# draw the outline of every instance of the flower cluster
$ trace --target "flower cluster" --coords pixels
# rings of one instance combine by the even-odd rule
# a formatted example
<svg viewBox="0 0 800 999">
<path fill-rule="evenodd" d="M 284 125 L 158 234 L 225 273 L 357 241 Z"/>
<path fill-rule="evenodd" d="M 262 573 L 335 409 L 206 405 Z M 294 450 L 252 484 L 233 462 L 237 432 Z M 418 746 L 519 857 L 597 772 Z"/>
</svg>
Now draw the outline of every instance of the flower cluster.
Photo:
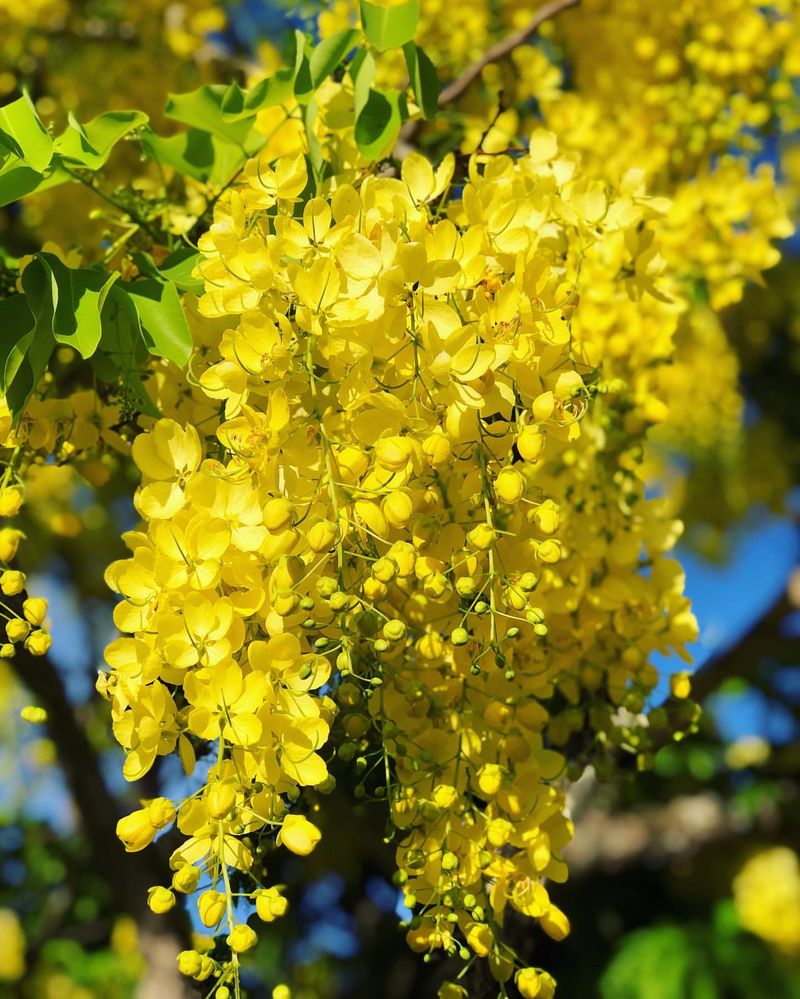
<svg viewBox="0 0 800 999">
<path fill-rule="evenodd" d="M 677 564 L 664 557 L 679 533 L 664 503 L 645 500 L 639 468 L 646 417 L 626 431 L 627 400 L 578 321 L 586 273 L 648 302 L 657 292 L 662 266 L 647 227 L 661 209 L 632 174 L 615 192 L 584 178 L 576 161 L 559 154 L 554 135 L 538 131 L 526 156 L 473 158 L 459 196 L 448 201 L 455 161 L 449 157 L 436 170 L 417 153 L 406 158 L 399 178 L 369 176 L 308 198 L 305 160 L 251 161 L 240 184 L 219 199 L 210 231 L 202 237 L 203 317 L 228 320 L 217 349 L 199 350 L 190 366 L 205 393 L 224 407 L 217 433 L 201 438 L 192 426 L 164 419 L 133 443 L 133 456 L 144 477 L 135 501 L 144 527 L 126 537 L 133 556 L 109 567 L 108 584 L 123 597 L 114 619 L 126 636 L 111 644 L 99 689 L 112 700 L 115 734 L 126 750 L 125 777 L 139 779 L 159 755 L 179 751 L 189 771 L 198 752 L 217 754 L 206 783 L 177 810 L 177 826 L 188 839 L 173 854 L 173 888 L 153 888 L 150 907 L 163 912 L 202 881 L 199 916 L 211 928 L 225 920 L 234 961 L 224 968 L 191 953 L 181 964 L 194 977 L 229 977 L 255 936 L 233 916 L 229 870 L 250 871 L 264 842 L 304 855 L 314 848 L 321 833 L 303 811 L 301 789 L 332 787 L 330 743 L 357 775 L 356 796 L 386 800 L 396 837 L 399 879 L 416 914 L 408 930 L 411 947 L 485 958 L 500 982 L 517 967 L 501 930 L 509 908 L 528 916 L 558 940 L 569 926 L 543 884 L 567 876 L 561 852 L 572 834 L 560 781 L 578 738 L 586 762 L 618 743 L 646 747 L 638 715 L 657 676 L 647 659 L 653 650 L 679 649 L 696 634 Z M 144 847 L 171 812 L 151 804 L 127 820 L 120 831 L 130 850 Z M 286 900 L 258 883 L 252 897 L 262 919 L 280 916 Z M 517 968 L 522 987 L 534 994 L 539 972 Z M 585 725 L 598 736 L 586 746 Z"/>
</svg>

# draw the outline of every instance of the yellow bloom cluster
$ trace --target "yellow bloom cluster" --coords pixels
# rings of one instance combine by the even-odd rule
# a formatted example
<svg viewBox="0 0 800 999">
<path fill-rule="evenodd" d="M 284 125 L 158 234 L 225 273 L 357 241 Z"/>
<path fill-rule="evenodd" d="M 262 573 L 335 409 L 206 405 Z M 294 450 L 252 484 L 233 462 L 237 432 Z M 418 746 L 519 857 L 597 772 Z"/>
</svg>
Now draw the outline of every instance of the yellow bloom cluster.
<svg viewBox="0 0 800 999">
<path fill-rule="evenodd" d="M 585 178 L 576 159 L 560 155 L 552 133 L 536 132 L 525 157 L 474 157 L 457 198 L 447 202 L 455 161 L 448 157 L 436 170 L 418 153 L 406 157 L 399 177 L 367 176 L 301 202 L 308 180 L 304 158 L 253 159 L 238 184 L 219 199 L 210 231 L 200 239 L 205 287 L 199 314 L 226 322 L 217 347 L 198 350 L 190 366 L 202 389 L 225 410 L 214 437 L 201 438 L 192 425 L 164 419 L 133 443 L 133 456 L 144 477 L 135 501 L 144 527 L 126 537 L 133 556 L 108 568 L 107 581 L 122 597 L 114 619 L 126 636 L 111 644 L 99 687 L 112 702 L 115 733 L 127 752 L 125 776 L 134 781 L 176 747 L 190 771 L 198 747 L 218 754 L 205 785 L 177 810 L 177 823 L 187 840 L 173 855 L 175 890 L 193 890 L 204 876 L 211 882 L 198 901 L 201 920 L 212 928 L 226 918 L 234 963 L 226 969 L 189 951 L 180 964 L 196 978 L 228 974 L 253 940 L 232 914 L 228 868 L 249 871 L 262 838 L 305 856 L 321 835 L 299 806 L 302 787 L 331 788 L 327 742 L 360 774 L 356 795 L 386 799 L 397 837 L 398 874 L 416 914 L 408 933 L 412 948 L 486 957 L 498 981 L 515 973 L 515 959 L 501 937 L 508 907 L 535 919 L 556 940 L 569 930 L 543 884 L 567 876 L 560 851 L 572 835 L 562 788 L 566 747 L 589 726 L 604 744 L 645 745 L 637 715 L 656 679 L 648 654 L 682 647 L 696 636 L 679 566 L 664 556 L 680 532 L 665 503 L 645 500 L 639 464 L 648 415 L 629 421 L 630 402 L 580 321 L 585 277 L 659 308 L 661 261 L 648 224 L 664 206 L 648 198 L 635 172 L 614 191 Z M 122 834 L 130 850 L 144 847 L 157 830 L 148 806 Z M 286 902 L 259 889 L 253 896 L 262 919 L 277 918 Z M 170 889 L 152 890 L 151 907 L 166 912 Z M 518 971 L 531 995 L 538 972 Z"/>
<path fill-rule="evenodd" d="M 784 845 L 763 850 L 748 860 L 734 879 L 733 892 L 737 915 L 744 928 L 757 935 L 779 950 L 791 956 L 800 955 L 800 860 L 795 852 Z"/>
</svg>

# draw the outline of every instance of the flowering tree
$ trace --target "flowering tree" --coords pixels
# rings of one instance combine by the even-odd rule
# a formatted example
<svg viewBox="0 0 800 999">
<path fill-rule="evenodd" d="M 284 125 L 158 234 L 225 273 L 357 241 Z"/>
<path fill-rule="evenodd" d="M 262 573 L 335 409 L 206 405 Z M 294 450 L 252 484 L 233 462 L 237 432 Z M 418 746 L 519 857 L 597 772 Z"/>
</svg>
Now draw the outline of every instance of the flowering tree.
<svg viewBox="0 0 800 999">
<path fill-rule="evenodd" d="M 140 886 L 152 913 L 169 914 L 184 893 L 217 944 L 179 953 L 178 968 L 220 999 L 243 995 L 239 968 L 263 924 L 284 917 L 289 901 L 270 873 L 276 854 L 310 855 L 322 839 L 347 839 L 328 803 L 344 794 L 382 814 L 405 899 L 407 944 L 423 959 L 441 952 L 451 960 L 438 995 L 553 995 L 554 977 L 518 957 L 508 925 L 520 914 L 557 941 L 570 931 L 558 899 L 571 837 L 570 790 L 588 767 L 609 778 L 629 760 L 645 771 L 657 749 L 697 728 L 687 673 L 673 674 L 670 697 L 653 706 L 657 657 L 683 656 L 698 632 L 672 550 L 681 533 L 682 485 L 667 456 L 716 453 L 741 492 L 742 414 L 735 359 L 718 314 L 780 258 L 773 241 L 793 231 L 772 167 L 751 165 L 762 139 L 793 127 L 800 58 L 795 4 L 721 0 L 650 6 L 622 0 L 499 5 L 464 0 L 458 7 L 365 1 L 326 7 L 311 35 L 296 30 L 282 52 L 261 52 L 262 67 L 166 97 L 165 112 L 110 108 L 85 121 L 26 91 L 0 109 L 0 200 L 20 205 L 29 244 L 4 259 L 2 317 L 3 465 L 0 546 L 6 642 L 0 650 L 25 678 L 59 638 L 46 628 L 47 602 L 26 590 L 24 533 L 13 522 L 43 477 L 66 472 L 97 490 L 132 482 L 138 523 L 122 536 L 130 554 L 107 565 L 117 631 L 97 683 L 125 756 L 124 779 L 144 785 L 141 805 L 115 825 L 126 851 L 137 854 L 172 826 L 171 882 Z M 190 4 L 170 39 L 170 58 L 185 59 L 224 18 L 211 3 Z M 3 13 L 14 29 L 58 34 L 70 16 L 57 2 Z M 181 798 L 153 792 L 147 778 L 159 758 L 175 754 L 187 778 Z M 92 224 L 63 226 L 59 205 L 95 198 Z M 158 25 L 161 5 L 150 2 L 131 18 Z M 47 720 L 46 704 L 24 709 L 29 722 Z"/>
</svg>

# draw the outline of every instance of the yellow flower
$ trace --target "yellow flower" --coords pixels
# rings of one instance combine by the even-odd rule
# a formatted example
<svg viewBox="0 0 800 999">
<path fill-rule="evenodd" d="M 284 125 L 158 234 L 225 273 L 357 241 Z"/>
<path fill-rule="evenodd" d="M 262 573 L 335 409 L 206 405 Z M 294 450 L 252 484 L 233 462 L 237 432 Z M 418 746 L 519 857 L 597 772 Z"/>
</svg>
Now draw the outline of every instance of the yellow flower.
<svg viewBox="0 0 800 999">
<path fill-rule="evenodd" d="M 155 914 L 166 914 L 175 906 L 176 898 L 173 892 L 164 887 L 158 886 L 148 889 L 148 906 Z"/>
<path fill-rule="evenodd" d="M 301 856 L 305 856 L 311 853 L 321 839 L 321 831 L 303 816 L 298 814 L 290 814 L 285 817 L 276 841 L 283 845 L 292 852 Z"/>
<path fill-rule="evenodd" d="M 40 626 L 43 622 L 47 612 L 48 605 L 46 600 L 42 598 L 30 597 L 23 602 L 23 612 L 26 619 L 32 626 Z"/>
<path fill-rule="evenodd" d="M 242 953 L 254 947 L 257 942 L 257 936 L 254 930 L 246 924 L 237 924 L 226 938 L 226 942 L 234 953 Z"/>
</svg>

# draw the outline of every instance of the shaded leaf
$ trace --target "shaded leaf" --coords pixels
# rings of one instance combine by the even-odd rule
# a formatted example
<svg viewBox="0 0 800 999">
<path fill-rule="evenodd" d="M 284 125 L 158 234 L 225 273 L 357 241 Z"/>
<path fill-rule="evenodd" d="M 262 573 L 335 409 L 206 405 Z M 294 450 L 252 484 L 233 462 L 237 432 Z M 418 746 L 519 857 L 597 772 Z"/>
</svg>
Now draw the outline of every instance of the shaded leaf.
<svg viewBox="0 0 800 999">
<path fill-rule="evenodd" d="M 145 334 L 145 341 L 152 353 L 182 366 L 188 361 L 192 348 L 192 339 L 176 287 L 172 282 L 159 280 L 153 277 L 143 277 L 125 287 L 135 306 Z"/>
<path fill-rule="evenodd" d="M 402 121 L 399 104 L 400 95 L 395 92 L 370 89 L 367 100 L 356 121 L 355 136 L 361 154 L 370 159 L 376 159 L 388 153 L 397 137 Z"/>
<path fill-rule="evenodd" d="M 142 135 L 142 143 L 147 152 L 157 161 L 199 181 L 222 185 L 228 181 L 245 161 L 246 155 L 238 144 L 231 143 L 206 131 L 194 129 L 169 137 L 163 137 L 148 129 Z"/>
<path fill-rule="evenodd" d="M 403 48 L 411 86 L 418 104 L 425 119 L 431 119 L 436 116 L 438 109 L 438 101 L 441 90 L 441 84 L 438 78 L 435 67 L 424 51 L 412 42 L 408 42 Z"/>
<path fill-rule="evenodd" d="M 309 60 L 309 69 L 312 86 L 315 90 L 333 71 L 337 67 L 352 48 L 358 35 L 355 29 L 345 29 L 334 34 L 322 41 L 313 51 Z"/>
</svg>

